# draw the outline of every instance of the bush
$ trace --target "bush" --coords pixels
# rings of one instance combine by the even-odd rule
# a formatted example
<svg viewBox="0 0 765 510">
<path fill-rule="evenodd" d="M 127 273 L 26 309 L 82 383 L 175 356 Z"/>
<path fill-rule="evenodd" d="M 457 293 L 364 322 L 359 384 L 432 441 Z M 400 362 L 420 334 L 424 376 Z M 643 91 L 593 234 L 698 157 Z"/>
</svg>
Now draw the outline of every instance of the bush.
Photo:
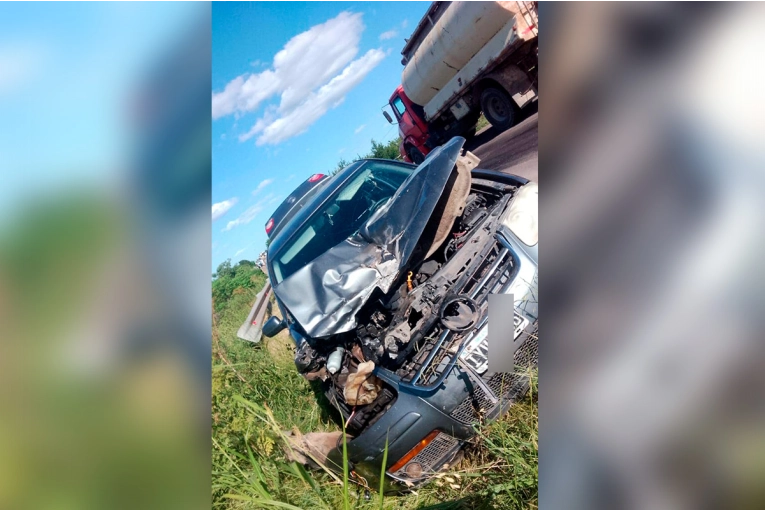
<svg viewBox="0 0 765 510">
<path fill-rule="evenodd" d="M 261 288 L 266 280 L 266 276 L 252 261 L 242 260 L 232 267 L 230 260 L 227 260 L 220 264 L 213 275 L 212 290 L 212 295 L 216 312 L 221 312 L 227 305 L 233 295 L 242 293 L 239 289 L 246 289 Z"/>
</svg>

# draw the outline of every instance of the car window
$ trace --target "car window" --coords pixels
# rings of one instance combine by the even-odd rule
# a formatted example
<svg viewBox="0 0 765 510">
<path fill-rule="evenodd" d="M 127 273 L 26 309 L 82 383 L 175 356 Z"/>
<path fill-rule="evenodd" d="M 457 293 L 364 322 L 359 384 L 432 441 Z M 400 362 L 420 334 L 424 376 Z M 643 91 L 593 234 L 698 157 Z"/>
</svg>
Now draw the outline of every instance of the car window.
<svg viewBox="0 0 765 510">
<path fill-rule="evenodd" d="M 406 109 L 404 104 L 400 96 L 398 96 L 394 99 L 393 103 L 395 108 L 399 115 L 400 117 L 404 114 Z"/>
<path fill-rule="evenodd" d="M 276 285 L 342 241 L 356 234 L 374 211 L 389 199 L 409 176 L 412 170 L 397 164 L 383 161 L 368 161 L 360 171 L 340 187 L 331 198 L 319 207 L 289 241 L 272 257 L 273 274 Z"/>
</svg>

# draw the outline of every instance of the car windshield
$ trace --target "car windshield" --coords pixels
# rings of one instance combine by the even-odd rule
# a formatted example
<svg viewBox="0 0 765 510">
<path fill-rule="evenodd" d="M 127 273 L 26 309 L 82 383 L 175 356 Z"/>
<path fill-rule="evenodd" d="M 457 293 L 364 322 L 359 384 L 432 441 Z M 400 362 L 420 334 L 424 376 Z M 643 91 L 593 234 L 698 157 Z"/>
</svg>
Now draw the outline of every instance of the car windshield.
<svg viewBox="0 0 765 510">
<path fill-rule="evenodd" d="M 309 219 L 276 254 L 272 261 L 273 276 L 276 284 L 281 282 L 325 252 L 357 232 L 375 210 L 388 201 L 411 173 L 411 169 L 397 164 L 380 161 L 367 161 L 354 176 L 350 178 L 326 201 L 312 215 Z"/>
</svg>

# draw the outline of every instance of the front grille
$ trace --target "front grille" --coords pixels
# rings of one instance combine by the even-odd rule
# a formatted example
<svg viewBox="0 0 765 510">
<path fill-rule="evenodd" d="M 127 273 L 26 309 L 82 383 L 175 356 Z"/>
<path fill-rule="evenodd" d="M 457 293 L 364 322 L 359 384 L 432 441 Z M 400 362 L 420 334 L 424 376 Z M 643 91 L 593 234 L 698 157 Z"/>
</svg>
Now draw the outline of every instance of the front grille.
<svg viewBox="0 0 765 510">
<path fill-rule="evenodd" d="M 492 402 L 483 390 L 478 386 L 474 386 L 472 394 L 467 396 L 450 414 L 451 417 L 465 424 L 470 424 L 476 421 L 478 417 L 476 412 L 476 408 L 481 413 L 485 413 L 490 410 L 493 406 Z"/>
<path fill-rule="evenodd" d="M 497 405 L 508 402 L 514 402 L 523 397 L 528 389 L 528 369 L 538 364 L 538 324 L 534 323 L 533 328 L 525 330 L 521 334 L 524 339 L 514 355 L 514 364 L 517 370 L 512 373 L 495 373 L 487 380 L 487 385 L 500 401 Z M 493 405 L 483 389 L 474 385 L 472 394 L 465 398 L 450 414 L 452 418 L 463 423 L 468 424 L 478 421 L 479 417 L 476 411 L 476 407 L 483 415 L 493 410 Z"/>
<path fill-rule="evenodd" d="M 433 441 L 421 451 L 405 465 L 397 471 L 391 474 L 396 477 L 403 479 L 415 480 L 423 478 L 428 475 L 432 474 L 442 467 L 444 463 L 450 460 L 460 447 L 460 441 L 446 433 L 440 432 Z M 410 469 L 413 466 L 417 466 L 417 470 Z"/>
<path fill-rule="evenodd" d="M 432 341 L 430 345 L 426 345 L 415 359 L 415 363 L 403 380 L 426 386 L 433 384 L 444 374 L 444 370 L 449 366 L 454 354 L 462 343 L 468 340 L 479 330 L 481 326 L 476 327 L 472 333 L 456 333 L 442 329 L 440 325 L 436 325 L 428 334 Z M 458 292 L 480 303 L 486 302 L 489 294 L 507 284 L 512 277 L 515 262 L 510 250 L 503 246 L 499 239 L 495 237 L 493 243 L 481 258 L 471 267 L 472 275 Z M 484 308 L 479 325 L 485 322 L 487 312 Z"/>
</svg>

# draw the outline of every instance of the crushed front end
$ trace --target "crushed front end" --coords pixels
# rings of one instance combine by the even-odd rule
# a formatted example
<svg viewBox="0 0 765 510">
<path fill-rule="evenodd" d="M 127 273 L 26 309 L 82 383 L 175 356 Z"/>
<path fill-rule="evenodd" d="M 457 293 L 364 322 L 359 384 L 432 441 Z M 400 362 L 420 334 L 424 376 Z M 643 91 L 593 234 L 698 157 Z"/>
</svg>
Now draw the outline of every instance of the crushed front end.
<svg viewBox="0 0 765 510">
<path fill-rule="evenodd" d="M 536 212 L 537 185 L 513 176 L 474 168 L 477 160 L 458 156 L 464 139 L 456 139 L 430 154 L 385 205 L 374 211 L 358 232 L 313 261 L 308 268 L 273 288 L 297 344 L 296 367 L 310 381 L 321 381 L 326 396 L 341 414 L 351 440 L 347 442 L 348 458 L 355 476 L 377 486 L 386 444 L 388 448 L 386 471 L 390 481 L 418 484 L 453 462 L 463 443 L 474 435 L 473 423 L 495 419 L 528 389 L 528 369 L 537 363 L 538 326 Z M 515 373 L 488 373 L 488 295 L 513 294 L 516 326 L 508 335 L 514 351 Z M 329 451 L 328 461 L 342 467 L 342 447 Z M 311 291 L 300 293 L 302 278 L 313 277 Z"/>
</svg>

